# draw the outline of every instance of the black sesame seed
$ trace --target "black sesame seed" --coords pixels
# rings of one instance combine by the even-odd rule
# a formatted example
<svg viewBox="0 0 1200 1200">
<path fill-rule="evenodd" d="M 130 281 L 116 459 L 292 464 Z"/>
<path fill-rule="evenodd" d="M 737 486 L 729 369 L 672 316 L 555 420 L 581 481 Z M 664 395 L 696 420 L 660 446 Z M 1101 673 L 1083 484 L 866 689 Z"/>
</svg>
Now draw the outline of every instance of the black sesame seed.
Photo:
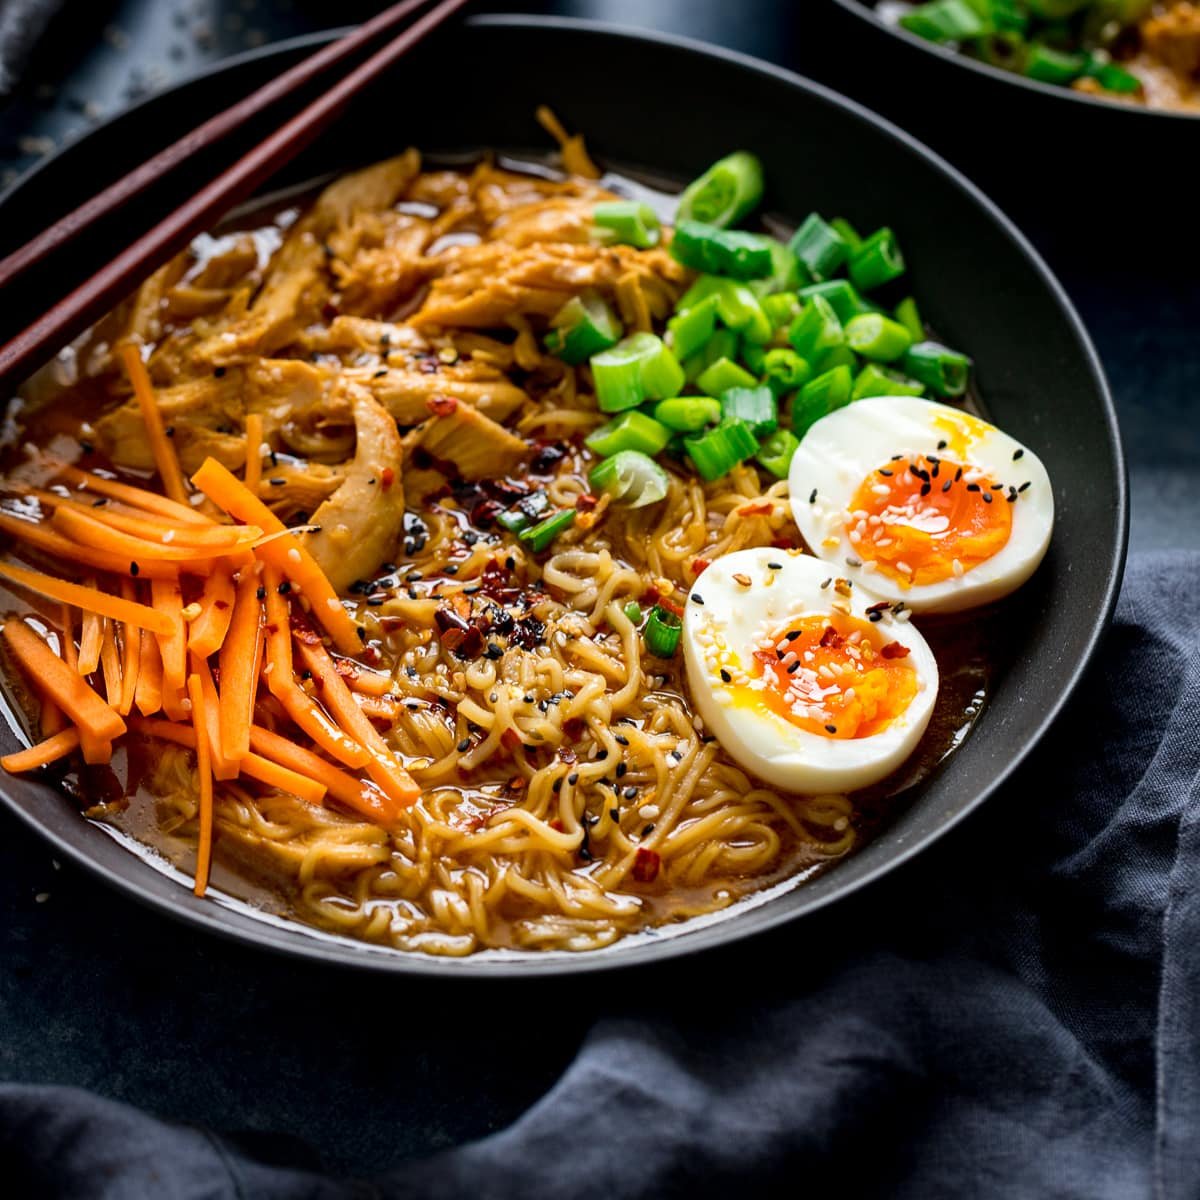
<svg viewBox="0 0 1200 1200">
<path fill-rule="evenodd" d="M 817 498 L 818 492 L 815 487 L 810 493 L 809 502 L 811 504 L 815 503 Z"/>
<path fill-rule="evenodd" d="M 727 684 L 732 682 L 732 677 L 728 670 L 722 668 L 720 671 L 720 676 L 723 682 Z"/>
<path fill-rule="evenodd" d="M 603 760 L 607 758 L 608 754 L 607 748 L 601 747 L 595 755 L 596 760 Z"/>
<path fill-rule="evenodd" d="M 702 597 L 697 593 L 692 593 L 690 597 L 691 601 L 699 605 L 703 605 L 704 601 Z"/>
<path fill-rule="evenodd" d="M 266 596 L 266 586 L 260 585 L 256 590 L 256 598 L 260 601 L 265 600 Z"/>
<path fill-rule="evenodd" d="M 1011 503 L 1015 503 L 1018 499 L 1018 495 L 1015 490 L 1011 490 L 1006 497 L 1007 502 Z"/>
<path fill-rule="evenodd" d="M 94 451 L 94 445 L 90 442 L 86 440 L 81 440 L 79 444 L 81 452 L 86 455 L 91 455 Z"/>
<path fill-rule="evenodd" d="M 961 479 L 963 472 L 963 468 L 959 467 L 956 471 L 954 478 L 955 483 Z"/>
<path fill-rule="evenodd" d="M 372 607 L 380 607 L 386 602 L 386 596 L 378 595 L 374 595 L 369 597 L 368 596 L 366 603 Z"/>
<path fill-rule="evenodd" d="M 624 777 L 628 770 L 628 764 L 623 762 L 618 764 L 615 771 L 616 778 L 620 779 Z"/>
<path fill-rule="evenodd" d="M 855 557 L 847 557 L 845 561 L 847 565 L 853 568 L 857 568 L 862 566 L 862 560 Z"/>
<path fill-rule="evenodd" d="M 769 562 L 766 564 L 769 570 L 782 570 L 782 564 L 777 562 Z"/>
<path fill-rule="evenodd" d="M 277 590 L 278 594 L 285 596 L 289 594 L 291 590 L 291 582 L 285 580 L 278 585 Z"/>
<path fill-rule="evenodd" d="M 487 643 L 485 655 L 488 659 L 496 660 L 502 657 L 504 652 L 503 648 L 495 642 Z"/>
<path fill-rule="evenodd" d="M 837 734 L 837 729 L 836 725 L 830 724 L 826 724 L 825 729 L 828 733 L 833 734 Z"/>
<path fill-rule="evenodd" d="M 924 496 L 929 494 L 931 490 L 931 483 L 927 482 L 922 484 L 919 495 Z"/>
<path fill-rule="evenodd" d="M 561 777 L 555 779 L 552 785 L 552 791 L 556 794 L 561 791 L 562 783 L 563 782 Z"/>
<path fill-rule="evenodd" d="M 992 493 L 990 492 L 984 492 L 982 496 L 983 501 L 988 504 L 992 503 L 993 499 Z"/>
<path fill-rule="evenodd" d="M 645 837 L 649 836 L 653 831 L 655 827 L 654 824 L 647 824 L 642 830 L 642 836 Z"/>
<path fill-rule="evenodd" d="M 302 681 L 307 681 L 312 679 L 313 675 L 311 670 L 305 669 L 300 672 L 300 677 Z"/>
<path fill-rule="evenodd" d="M 269 486 L 282 486 L 286 485 L 287 481 L 286 479 L 279 477 L 273 477 L 268 480 Z"/>
<path fill-rule="evenodd" d="M 577 772 L 572 772 L 567 778 L 568 783 L 573 786 L 577 784 L 579 779 L 579 776 Z"/>
<path fill-rule="evenodd" d="M 635 799 L 637 795 L 637 788 L 633 786 L 628 786 L 622 794 L 625 799 L 630 800 Z"/>
<path fill-rule="evenodd" d="M 512 571 L 516 565 L 516 559 L 511 555 L 505 558 L 505 566 L 507 570 Z"/>
<path fill-rule="evenodd" d="M 894 474 L 890 469 L 884 468 L 880 468 L 878 471 L 879 474 L 885 476 L 890 477 Z"/>
<path fill-rule="evenodd" d="M 798 660 L 787 668 L 787 673 L 792 674 L 796 672 L 799 668 L 801 664 Z"/>
<path fill-rule="evenodd" d="M 226 373 L 226 368 L 222 366 L 219 366 L 214 369 L 213 374 L 215 378 L 222 378 Z"/>
<path fill-rule="evenodd" d="M 167 425 L 164 430 L 165 436 L 172 439 L 175 435 L 175 427 L 172 425 Z"/>
<path fill-rule="evenodd" d="M 832 581 L 832 577 L 827 578 L 819 585 L 822 590 L 827 589 Z"/>
<path fill-rule="evenodd" d="M 1018 448 L 1012 455 L 1012 460 L 1016 461 L 1023 457 L 1024 451 L 1022 448 Z"/>
<path fill-rule="evenodd" d="M 629 747 L 629 740 L 623 735 L 617 734 L 619 735 L 614 735 L 614 740 L 619 744 L 625 747 Z"/>
<path fill-rule="evenodd" d="M 891 456 L 890 461 L 896 462 L 901 460 L 905 456 L 902 454 L 895 454 Z"/>
<path fill-rule="evenodd" d="M 131 562 L 129 572 L 133 576 L 138 576 L 140 568 L 136 562 Z"/>
<path fill-rule="evenodd" d="M 872 622 L 879 622 L 882 618 L 882 612 L 878 611 L 873 611 L 868 613 L 868 619 Z"/>
<path fill-rule="evenodd" d="M 1026 490 L 1031 486 L 1031 481 L 1027 481 L 1020 485 L 1017 489 L 1018 493 L 1022 493 Z"/>
<path fill-rule="evenodd" d="M 980 486 L 976 483 L 971 483 L 967 485 L 966 491 L 971 492 L 978 492 L 981 490 Z"/>
<path fill-rule="evenodd" d="M 618 821 L 620 816 L 619 809 L 615 808 L 609 809 L 609 817 L 614 821 Z"/>
<path fill-rule="evenodd" d="M 465 736 L 457 745 L 457 751 L 460 753 L 464 753 L 468 751 L 470 747 L 470 738 Z"/>
<path fill-rule="evenodd" d="M 356 630 L 360 640 L 364 642 L 367 640 L 367 632 L 364 626 L 358 626 Z"/>
<path fill-rule="evenodd" d="M 790 630 L 785 636 L 787 641 L 791 642 L 797 639 L 800 635 L 800 630 Z"/>
<path fill-rule="evenodd" d="M 942 488 L 942 492 L 945 493 L 947 492 L 952 488 L 953 480 L 948 479 L 943 483 Z"/>
</svg>

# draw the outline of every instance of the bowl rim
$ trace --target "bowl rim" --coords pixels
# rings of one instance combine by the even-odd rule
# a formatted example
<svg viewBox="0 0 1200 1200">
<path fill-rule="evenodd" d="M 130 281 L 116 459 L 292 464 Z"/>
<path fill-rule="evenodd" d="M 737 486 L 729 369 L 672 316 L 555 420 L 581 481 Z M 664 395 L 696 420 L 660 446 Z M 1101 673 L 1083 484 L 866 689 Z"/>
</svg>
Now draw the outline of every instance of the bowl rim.
<svg viewBox="0 0 1200 1200">
<path fill-rule="evenodd" d="M 788 69 L 695 38 L 590 19 L 519 14 L 479 14 L 464 23 L 473 27 L 546 30 L 611 37 L 666 46 L 767 76 L 846 111 L 852 118 L 895 140 L 926 161 L 951 186 L 966 194 L 1005 234 L 1035 272 L 1066 320 L 1090 375 L 1107 437 L 1114 488 L 1112 539 L 1102 602 L 1092 615 L 1087 640 L 1073 668 L 1018 751 L 972 798 L 934 830 L 908 843 L 842 888 L 790 909 L 760 900 L 749 928 L 736 921 L 741 906 L 682 924 L 671 936 L 618 943 L 591 952 L 521 952 L 520 957 L 474 955 L 453 959 L 374 946 L 291 922 L 260 918 L 209 900 L 199 901 L 182 885 L 159 895 L 141 883 L 143 870 L 159 872 L 122 845 L 120 852 L 136 870 L 115 869 L 89 855 L 84 846 L 53 830 L 10 793 L 0 773 L 0 803 L 63 856 L 124 895 L 160 913 L 248 948 L 319 964 L 397 975 L 468 979 L 526 979 L 632 969 L 750 939 L 789 922 L 816 913 L 876 882 L 936 843 L 979 808 L 1012 776 L 1050 729 L 1088 669 L 1111 618 L 1119 593 L 1128 545 L 1129 501 L 1127 470 L 1114 404 L 1097 351 L 1065 290 L 1027 238 L 993 201 L 949 162 L 885 118 L 825 86 Z M 196 81 L 248 63 L 322 45 L 347 31 L 344 27 L 274 42 L 213 63 L 117 112 L 94 128 L 98 130 L 154 104 L 159 96 L 187 88 Z M 8 198 L 54 160 L 79 144 L 83 138 L 70 142 L 29 169 L 0 198 L 0 215 Z M 94 829 L 81 818 L 80 829 Z"/>
<path fill-rule="evenodd" d="M 1098 111 L 1130 113 L 1142 119 L 1166 119 L 1185 122 L 1200 120 L 1200 108 L 1194 111 L 1153 108 L 1143 104 L 1132 104 L 1066 87 L 1039 81 L 980 61 L 953 49 L 928 40 L 883 20 L 877 13 L 874 2 L 868 3 L 863 0 L 831 0 L 845 12 L 916 48 L 987 78 L 1057 99 L 1084 105 Z"/>
</svg>

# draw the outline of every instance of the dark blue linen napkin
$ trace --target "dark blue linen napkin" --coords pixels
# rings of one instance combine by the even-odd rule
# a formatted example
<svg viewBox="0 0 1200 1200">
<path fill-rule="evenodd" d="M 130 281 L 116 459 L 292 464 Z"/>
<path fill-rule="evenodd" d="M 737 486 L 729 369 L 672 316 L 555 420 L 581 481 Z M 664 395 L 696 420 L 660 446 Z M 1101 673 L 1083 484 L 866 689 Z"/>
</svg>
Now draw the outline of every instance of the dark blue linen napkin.
<svg viewBox="0 0 1200 1200">
<path fill-rule="evenodd" d="M 324 1198 L 721 1197 L 833 1189 L 851 1197 L 1045 1197 L 1182 1200 L 1200 1196 L 1200 881 L 1200 555 L 1174 552 L 1132 558 L 1115 622 L 1084 685 L 1031 763 L 978 816 L 914 864 L 831 912 L 743 946 L 649 972 L 626 973 L 559 1083 L 514 1123 L 494 1135 L 393 1168 L 369 1181 L 326 1179 L 297 1147 L 169 1123 L 87 1092 L 55 1087 L 0 1086 L 0 1162 L 10 1195 L 128 1200 L 205 1197 Z M 562 997 L 548 986 L 544 1002 L 492 1007 L 498 1036 L 536 1039 Z M 396 1064 L 396 1121 L 423 1097 L 406 1093 L 403 1064 Z"/>
</svg>

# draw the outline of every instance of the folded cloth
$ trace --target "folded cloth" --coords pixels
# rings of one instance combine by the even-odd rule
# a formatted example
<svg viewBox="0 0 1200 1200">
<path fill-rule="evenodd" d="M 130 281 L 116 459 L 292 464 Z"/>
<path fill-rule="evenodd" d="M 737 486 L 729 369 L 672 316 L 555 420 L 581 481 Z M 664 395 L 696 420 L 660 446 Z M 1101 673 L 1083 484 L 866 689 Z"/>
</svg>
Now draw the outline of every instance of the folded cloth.
<svg viewBox="0 0 1200 1200">
<path fill-rule="evenodd" d="M 0 0 L 0 97 L 10 91 L 17 79 L 27 56 L 56 10 L 61 6 L 62 0 Z"/>
<path fill-rule="evenodd" d="M 895 1198 L 969 1197 L 1193 1200 L 1200 1192 L 1200 1045 L 1200 555 L 1172 553 L 1133 558 L 1113 627 L 1076 698 L 1019 777 L 964 827 L 912 864 L 830 912 L 728 950 L 626 976 L 561 1080 L 514 1124 L 488 1137 L 355 1181 L 328 1179 L 295 1154 L 263 1152 L 214 1133 L 171 1124 L 71 1088 L 0 1087 L 0 1158 L 15 1195 L 112 1198 L 252 1196 L 266 1200 L 340 1200 L 344 1198 L 719 1197 L 806 1191 Z M 553 1020 L 553 991 L 528 1014 L 531 1055 L 538 1021 Z M 397 1113 L 369 1113 L 374 1120 L 397 1120 L 409 1098 L 397 1073 Z"/>
</svg>

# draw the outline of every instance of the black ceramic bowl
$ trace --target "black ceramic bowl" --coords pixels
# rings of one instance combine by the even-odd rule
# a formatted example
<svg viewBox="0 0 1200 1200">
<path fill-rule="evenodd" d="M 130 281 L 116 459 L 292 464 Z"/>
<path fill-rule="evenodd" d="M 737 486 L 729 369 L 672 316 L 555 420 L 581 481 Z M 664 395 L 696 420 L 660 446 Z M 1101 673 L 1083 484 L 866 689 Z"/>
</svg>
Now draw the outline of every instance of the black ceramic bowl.
<svg viewBox="0 0 1200 1200">
<path fill-rule="evenodd" d="M 890 222 L 912 262 L 912 284 L 931 323 L 977 358 L 979 384 L 993 418 L 1042 456 L 1055 484 L 1058 524 L 1050 554 L 1034 579 L 1015 600 L 994 650 L 1001 676 L 972 736 L 892 823 L 853 857 L 812 882 L 701 920 L 585 954 L 483 954 L 454 962 L 374 948 L 256 916 L 239 904 L 193 898 L 186 881 L 155 868 L 83 818 L 61 794 L 33 779 L 0 778 L 3 803 L 65 855 L 128 893 L 195 925 L 273 950 L 360 967 L 458 977 L 566 973 L 644 962 L 730 941 L 811 912 L 862 887 L 930 845 L 988 797 L 1046 732 L 1092 655 L 1114 603 L 1126 543 L 1126 487 L 1115 417 L 1096 356 L 1064 293 L 1016 229 L 972 185 L 896 128 L 793 74 L 698 44 L 582 23 L 509 17 L 477 19 L 406 61 L 288 172 L 294 180 L 360 165 L 414 144 L 433 151 L 488 147 L 544 152 L 546 141 L 531 116 L 537 103 L 548 102 L 571 127 L 585 131 L 594 155 L 614 167 L 683 181 L 735 146 L 756 150 L 768 168 L 768 209 L 798 217 L 813 209 L 841 212 L 863 228 Z M 50 160 L 0 201 L 0 231 L 18 241 L 128 164 L 131 146 L 144 154 L 312 50 L 322 40 L 309 38 L 246 55 L 133 108 Z M 94 262 L 145 221 L 145 212 L 129 212 L 73 255 Z M 44 279 L 20 316 L 28 316 L 54 285 Z M 5 729 L 0 748 L 13 749 L 17 739 Z"/>
</svg>

